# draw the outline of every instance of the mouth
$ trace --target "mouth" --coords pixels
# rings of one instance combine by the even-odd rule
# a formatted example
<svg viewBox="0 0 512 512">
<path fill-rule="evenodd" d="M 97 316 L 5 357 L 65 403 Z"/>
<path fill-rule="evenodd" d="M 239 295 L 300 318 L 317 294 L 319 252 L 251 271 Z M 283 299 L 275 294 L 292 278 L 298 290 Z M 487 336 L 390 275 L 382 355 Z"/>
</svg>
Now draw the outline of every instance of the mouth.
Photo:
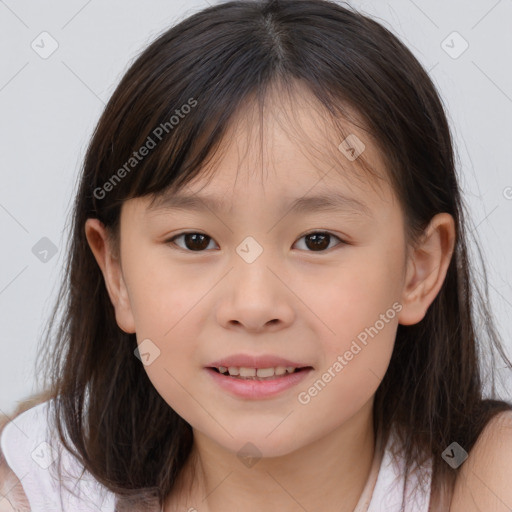
<svg viewBox="0 0 512 512">
<path fill-rule="evenodd" d="M 308 376 L 315 368 L 308 366 L 306 367 L 286 367 L 264 368 L 230 367 L 206 367 L 205 369 L 212 380 L 212 382 L 231 395 L 243 400 L 267 400 L 277 397 L 286 391 L 294 388 Z"/>
<path fill-rule="evenodd" d="M 264 381 L 274 380 L 286 378 L 287 376 L 313 369 L 311 366 L 299 367 L 284 367 L 284 366 L 264 368 L 235 367 L 218 366 L 220 367 L 208 367 L 208 369 L 226 377 L 241 380 Z"/>
</svg>

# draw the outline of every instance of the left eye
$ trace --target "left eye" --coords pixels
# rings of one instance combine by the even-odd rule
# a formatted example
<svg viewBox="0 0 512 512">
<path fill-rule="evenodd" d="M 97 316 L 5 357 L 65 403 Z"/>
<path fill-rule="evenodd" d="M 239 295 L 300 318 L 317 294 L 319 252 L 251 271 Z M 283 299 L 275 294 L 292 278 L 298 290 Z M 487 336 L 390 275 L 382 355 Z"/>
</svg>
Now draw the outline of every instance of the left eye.
<svg viewBox="0 0 512 512">
<path fill-rule="evenodd" d="M 308 241 L 304 244 L 309 248 L 320 249 L 320 253 L 324 250 L 332 247 L 330 243 L 333 239 L 337 239 L 340 243 L 340 244 L 345 242 L 334 234 L 327 232 L 313 232 L 302 236 L 299 240 L 305 239 Z M 319 252 L 315 250 L 314 252 Z"/>
<path fill-rule="evenodd" d="M 188 252 L 202 252 L 208 248 L 213 239 L 205 234 L 197 232 L 189 232 L 176 235 L 165 242 L 168 243 L 172 243 L 185 250 Z M 312 232 L 302 236 L 299 240 L 306 239 L 305 246 L 309 249 L 313 249 L 307 252 L 322 252 L 332 247 L 330 242 L 334 239 L 336 239 L 341 243 L 346 243 L 333 233 L 318 231 L 320 232 Z M 184 247 L 174 241 L 183 238 L 184 242 Z"/>
</svg>

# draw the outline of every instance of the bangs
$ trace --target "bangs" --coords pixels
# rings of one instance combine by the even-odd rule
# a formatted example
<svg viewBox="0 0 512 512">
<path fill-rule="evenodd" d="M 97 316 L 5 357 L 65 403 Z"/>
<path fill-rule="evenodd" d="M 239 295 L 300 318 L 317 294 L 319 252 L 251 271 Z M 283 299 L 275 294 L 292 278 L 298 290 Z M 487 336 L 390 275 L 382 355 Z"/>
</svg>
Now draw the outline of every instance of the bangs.
<svg viewBox="0 0 512 512">
<path fill-rule="evenodd" d="M 382 164 L 377 142 L 362 121 L 355 109 L 342 102 L 315 96 L 309 87 L 301 81 L 276 80 L 255 91 L 249 91 L 246 97 L 240 99 L 238 110 L 215 112 L 205 118 L 197 101 L 191 98 L 185 115 L 179 116 L 180 109 L 166 123 L 174 123 L 172 131 L 165 122 L 160 123 L 146 138 L 147 146 L 153 146 L 152 152 L 139 166 L 136 177 L 130 177 L 130 185 L 125 197 L 132 198 L 151 196 L 149 208 L 158 207 L 160 202 L 171 195 L 176 194 L 195 181 L 209 183 L 214 177 L 224 154 L 240 133 L 247 134 L 244 153 L 239 156 L 238 165 L 240 169 L 250 150 L 252 160 L 242 168 L 261 168 L 262 174 L 268 173 L 273 165 L 272 158 L 266 160 L 264 156 L 272 151 L 272 136 L 266 134 L 270 118 L 277 123 L 308 161 L 317 173 L 319 183 L 327 176 L 336 175 L 350 185 L 365 184 L 378 185 L 380 181 L 389 182 L 386 169 Z M 306 126 L 298 118 L 300 112 L 306 112 L 309 121 Z M 225 104 L 233 106 L 232 98 L 226 97 Z M 368 157 L 369 150 L 373 156 Z M 258 151 L 260 158 L 256 161 Z"/>
</svg>

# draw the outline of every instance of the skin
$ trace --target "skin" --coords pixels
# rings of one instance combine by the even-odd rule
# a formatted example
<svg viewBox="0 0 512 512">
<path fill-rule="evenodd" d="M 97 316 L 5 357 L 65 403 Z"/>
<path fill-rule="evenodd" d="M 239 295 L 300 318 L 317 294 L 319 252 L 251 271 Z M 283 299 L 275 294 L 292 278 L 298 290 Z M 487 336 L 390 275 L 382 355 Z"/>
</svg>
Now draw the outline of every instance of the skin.
<svg viewBox="0 0 512 512">
<path fill-rule="evenodd" d="M 512 412 L 508 411 L 497 415 L 487 424 L 460 470 L 454 490 L 450 506 L 449 512 L 478 512 L 482 511 L 505 512 L 512 510 L 512 489 L 510 483 L 512 479 Z"/>
<path fill-rule="evenodd" d="M 179 485 L 166 501 L 165 511 L 196 509 L 202 512 L 239 512 L 241 503 L 246 512 L 314 510 L 352 512 L 367 480 L 375 448 L 372 410 L 374 395 L 388 367 L 399 323 L 406 325 L 420 322 L 442 286 L 454 247 L 455 233 L 453 218 L 445 212 L 434 216 L 420 245 L 413 248 L 406 243 L 403 213 L 389 183 L 354 179 L 355 164 L 337 150 L 337 163 L 319 158 L 312 148 L 337 148 L 338 141 L 317 110 L 297 99 L 292 112 L 314 146 L 308 146 L 289 136 L 292 126 L 282 122 L 285 105 L 275 102 L 265 115 L 263 153 L 259 139 L 253 139 L 250 116 L 245 112 L 225 137 L 213 180 L 207 182 L 202 175 L 187 186 L 187 192 L 217 196 L 225 203 L 222 211 L 148 210 L 149 197 L 132 199 L 124 203 L 121 214 L 120 255 L 115 253 L 100 220 L 88 219 L 85 228 L 89 245 L 103 273 L 120 329 L 137 335 L 138 344 L 148 337 L 161 353 L 145 370 L 163 399 L 194 428 L 194 450 Z M 273 354 L 302 362 L 315 368 L 305 381 L 271 399 L 255 400 L 235 398 L 215 385 L 204 367 L 218 358 L 240 352 L 252 354 Z M 328 370 L 365 328 L 373 325 L 396 302 L 402 308 L 324 388 L 306 404 L 299 403 L 297 394 L 306 390 Z M 366 203 L 371 216 L 348 210 L 314 211 L 285 216 L 289 199 L 331 190 Z M 348 129 L 366 143 L 364 157 L 385 177 L 384 163 L 365 132 L 352 126 Z M 250 235 L 263 247 L 263 253 L 249 265 L 235 250 Z M 208 234 L 203 252 L 187 250 L 185 236 L 175 240 L 176 246 L 167 240 L 185 231 Z M 244 465 L 236 454 L 248 441 L 255 445 L 262 456 L 251 468 Z M 317 249 L 304 237 L 314 231 L 333 233 L 327 249 Z"/>
</svg>

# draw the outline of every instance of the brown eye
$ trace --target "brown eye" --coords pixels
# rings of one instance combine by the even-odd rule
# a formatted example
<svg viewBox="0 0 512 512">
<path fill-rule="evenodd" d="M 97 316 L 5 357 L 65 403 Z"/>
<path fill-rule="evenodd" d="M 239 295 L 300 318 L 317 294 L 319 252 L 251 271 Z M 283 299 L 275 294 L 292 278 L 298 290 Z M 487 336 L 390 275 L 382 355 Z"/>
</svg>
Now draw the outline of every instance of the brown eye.
<svg viewBox="0 0 512 512">
<path fill-rule="evenodd" d="M 211 237 L 202 233 L 190 232 L 192 233 L 183 233 L 174 237 L 169 240 L 169 242 L 175 243 L 174 241 L 183 237 L 185 248 L 179 244 L 175 244 L 179 247 L 189 251 L 200 252 L 208 248 L 210 241 L 212 241 Z"/>
<path fill-rule="evenodd" d="M 172 243 L 184 250 L 190 252 L 202 252 L 209 248 L 211 242 L 213 242 L 213 239 L 204 233 L 194 232 L 187 233 L 181 233 L 166 241 L 168 243 Z M 314 232 L 305 235 L 298 240 L 305 239 L 305 250 L 308 252 L 322 252 L 332 247 L 331 243 L 335 240 L 339 241 L 338 245 L 345 242 L 335 235 L 328 232 Z M 175 243 L 179 239 L 183 239 L 183 243 Z"/>
<path fill-rule="evenodd" d="M 337 239 L 340 243 L 344 243 L 340 238 L 328 232 L 315 232 L 304 235 L 300 240 L 304 239 L 306 249 L 310 252 L 320 252 L 324 251 L 329 248 L 332 241 L 332 239 Z"/>
</svg>

